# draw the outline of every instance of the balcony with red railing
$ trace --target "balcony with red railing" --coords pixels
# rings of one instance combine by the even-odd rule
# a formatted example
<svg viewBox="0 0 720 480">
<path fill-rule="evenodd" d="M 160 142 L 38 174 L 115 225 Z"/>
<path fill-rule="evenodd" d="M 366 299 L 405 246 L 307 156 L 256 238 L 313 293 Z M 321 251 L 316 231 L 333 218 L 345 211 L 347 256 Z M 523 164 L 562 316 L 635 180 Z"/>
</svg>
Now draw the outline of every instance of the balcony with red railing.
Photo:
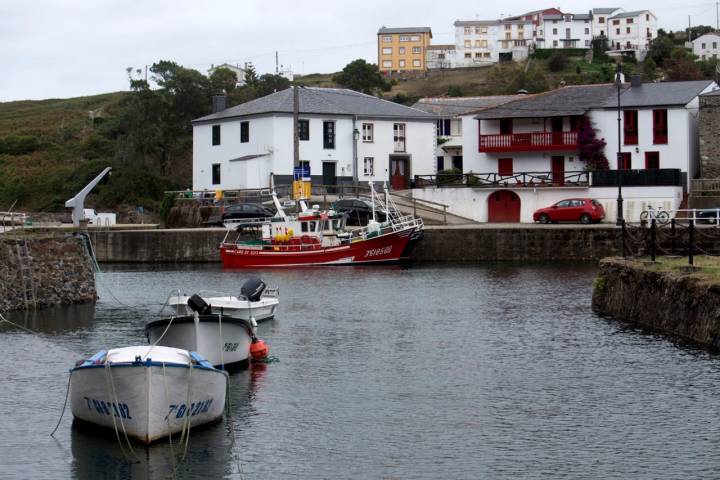
<svg viewBox="0 0 720 480">
<path fill-rule="evenodd" d="M 551 150 L 560 151 L 573 151 L 579 148 L 577 131 L 566 131 L 564 132 L 532 132 L 505 134 L 498 134 L 480 135 L 480 152 L 526 152 Z"/>
</svg>

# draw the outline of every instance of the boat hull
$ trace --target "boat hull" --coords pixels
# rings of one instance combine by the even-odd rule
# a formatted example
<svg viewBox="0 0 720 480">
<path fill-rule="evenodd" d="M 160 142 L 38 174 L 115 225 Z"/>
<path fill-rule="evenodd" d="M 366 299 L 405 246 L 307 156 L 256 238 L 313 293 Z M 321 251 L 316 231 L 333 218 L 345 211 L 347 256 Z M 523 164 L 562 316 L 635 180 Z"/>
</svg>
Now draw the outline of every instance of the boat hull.
<svg viewBox="0 0 720 480">
<path fill-rule="evenodd" d="M 322 248 L 311 250 L 294 251 L 262 249 L 248 247 L 244 247 L 240 244 L 221 244 L 220 251 L 224 268 L 234 268 L 279 267 L 311 265 L 345 265 L 379 263 L 394 263 L 399 261 L 415 230 L 414 228 L 387 234 L 365 240 L 339 246 Z"/>
<path fill-rule="evenodd" d="M 129 438 L 148 444 L 179 433 L 185 428 L 195 427 L 220 420 L 224 412 L 227 382 L 226 373 L 217 370 L 196 366 L 165 364 L 164 370 L 162 363 L 145 362 L 136 364 L 102 365 L 79 367 L 72 370 L 70 385 L 70 403 L 73 416 L 80 421 L 117 431 L 123 439 L 125 432 Z"/>
<path fill-rule="evenodd" d="M 148 323 L 145 329 L 149 343 L 197 352 L 217 368 L 228 370 L 242 369 L 249 364 L 249 352 L 252 339 L 252 327 L 248 321 L 217 315 L 199 315 L 196 320 L 194 316 L 175 317 L 171 319 L 162 319 Z"/>
<path fill-rule="evenodd" d="M 251 302 L 244 300 L 239 300 L 235 297 L 207 297 L 203 299 L 211 306 L 212 314 L 219 314 L 232 317 L 237 319 L 248 320 L 253 318 L 258 322 L 273 319 L 279 304 L 279 299 L 276 297 L 261 297 L 259 301 Z M 184 296 L 173 296 L 168 304 L 171 307 L 180 315 L 190 315 L 193 313 L 188 306 L 187 302 L 190 297 Z"/>
</svg>

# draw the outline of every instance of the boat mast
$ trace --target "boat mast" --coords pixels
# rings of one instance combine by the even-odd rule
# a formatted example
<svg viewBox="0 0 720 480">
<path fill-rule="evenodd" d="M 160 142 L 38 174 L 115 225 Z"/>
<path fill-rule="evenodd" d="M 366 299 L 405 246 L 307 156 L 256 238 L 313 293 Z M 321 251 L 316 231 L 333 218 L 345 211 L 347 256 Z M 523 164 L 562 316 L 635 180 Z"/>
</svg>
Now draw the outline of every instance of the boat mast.
<svg viewBox="0 0 720 480">
<path fill-rule="evenodd" d="M 375 192 L 372 180 L 369 184 L 371 196 L 372 212 L 372 218 L 373 222 L 376 222 L 376 218 L 375 197 Z"/>
<path fill-rule="evenodd" d="M 277 194 L 275 189 L 274 180 L 274 175 L 271 173 L 270 177 L 271 191 L 273 202 L 277 211 L 278 216 L 285 220 L 288 218 L 282 206 L 277 197 Z"/>
</svg>

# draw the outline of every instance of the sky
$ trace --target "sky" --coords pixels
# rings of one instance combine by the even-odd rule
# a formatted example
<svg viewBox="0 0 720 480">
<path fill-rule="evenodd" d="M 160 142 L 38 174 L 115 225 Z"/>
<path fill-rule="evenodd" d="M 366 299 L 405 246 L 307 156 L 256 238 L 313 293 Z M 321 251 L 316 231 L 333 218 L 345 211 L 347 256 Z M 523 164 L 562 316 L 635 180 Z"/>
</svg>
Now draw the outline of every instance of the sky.
<svg viewBox="0 0 720 480">
<path fill-rule="evenodd" d="M 129 89 L 126 68 L 142 69 L 159 60 L 170 60 L 205 73 L 213 64 L 253 62 L 259 74 L 275 72 L 275 50 L 281 64 L 300 74 L 335 72 L 354 59 L 361 57 L 376 64 L 376 34 L 379 27 L 431 26 L 434 44 L 454 43 L 453 22 L 458 19 L 494 19 L 548 7 L 557 7 L 570 13 L 584 13 L 595 7 L 619 6 L 628 11 L 650 8 L 658 17 L 660 27 L 670 31 L 687 28 L 689 14 L 692 25 L 716 23 L 716 3 L 699 0 L 621 0 L 610 4 L 593 1 L 558 1 L 543 4 L 535 0 L 506 0 L 501 2 L 401 0 L 365 0 L 354 2 L 338 0 L 141 0 L 0 0 L 0 102 L 25 99 L 67 98 Z"/>
</svg>

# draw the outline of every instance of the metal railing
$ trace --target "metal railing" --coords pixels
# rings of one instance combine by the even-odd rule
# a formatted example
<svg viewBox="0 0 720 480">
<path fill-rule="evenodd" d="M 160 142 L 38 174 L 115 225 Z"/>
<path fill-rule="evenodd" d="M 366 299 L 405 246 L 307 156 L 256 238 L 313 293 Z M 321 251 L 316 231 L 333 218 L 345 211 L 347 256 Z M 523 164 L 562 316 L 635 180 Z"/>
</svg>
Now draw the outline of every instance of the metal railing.
<svg viewBox="0 0 720 480">
<path fill-rule="evenodd" d="M 709 227 L 698 227 L 695 221 L 690 219 L 685 223 L 673 218 L 669 223 L 661 225 L 655 219 L 638 224 L 623 222 L 621 240 L 623 257 L 648 257 L 654 262 L 658 256 L 687 256 L 689 266 L 694 265 L 694 257 L 699 254 L 709 256 L 720 256 L 720 229 Z"/>
<path fill-rule="evenodd" d="M 690 185 L 690 190 L 692 195 L 701 195 L 705 194 L 716 195 L 720 196 L 720 179 L 692 179 Z"/>
<path fill-rule="evenodd" d="M 415 188 L 436 187 L 461 187 L 484 188 L 519 187 L 554 187 L 558 186 L 569 187 L 585 187 L 590 185 L 590 172 L 584 171 L 572 171 L 563 173 L 545 172 L 524 172 L 506 175 L 498 173 L 480 173 L 421 175 L 415 175 Z"/>
<path fill-rule="evenodd" d="M 542 150 L 547 148 L 564 149 L 578 149 L 578 132 L 569 131 L 567 132 L 532 132 L 505 134 L 494 134 L 480 135 L 480 141 L 479 150 L 488 152 L 497 151 L 525 151 Z"/>
</svg>

